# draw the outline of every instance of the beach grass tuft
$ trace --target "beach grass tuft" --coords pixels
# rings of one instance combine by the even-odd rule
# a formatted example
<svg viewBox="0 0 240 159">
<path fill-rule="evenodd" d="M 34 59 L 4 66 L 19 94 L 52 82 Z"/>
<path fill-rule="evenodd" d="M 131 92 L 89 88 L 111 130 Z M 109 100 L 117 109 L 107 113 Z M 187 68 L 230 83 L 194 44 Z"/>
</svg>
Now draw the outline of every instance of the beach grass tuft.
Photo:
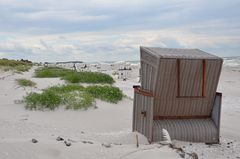
<svg viewBox="0 0 240 159">
<path fill-rule="evenodd" d="M 117 103 L 118 101 L 122 100 L 123 96 L 122 92 L 119 88 L 111 86 L 90 86 L 84 87 L 80 85 L 71 84 L 71 85 L 54 86 L 46 89 L 44 89 L 42 93 L 31 93 L 24 97 L 24 101 L 26 104 L 26 108 L 29 109 L 43 110 L 46 109 L 53 110 L 57 108 L 61 105 L 65 105 L 65 109 L 81 109 L 85 110 L 91 107 L 95 107 L 95 98 L 96 98 L 109 102 L 113 103 Z"/>
<path fill-rule="evenodd" d="M 23 87 L 35 87 L 36 85 L 36 83 L 30 80 L 21 78 L 22 79 L 16 79 L 16 81 L 18 84 L 19 85 Z"/>
<path fill-rule="evenodd" d="M 91 106 L 95 106 L 94 98 L 91 96 L 93 95 L 91 95 L 86 92 L 76 91 L 78 92 L 74 91 L 76 92 L 71 92 L 64 94 L 64 100 L 66 103 L 65 102 L 66 107 L 64 108 L 68 109 L 72 109 L 76 110 L 78 109 L 82 109 L 86 110 L 87 109 Z"/>
<path fill-rule="evenodd" d="M 0 59 L 0 69 L 4 71 L 10 71 L 12 70 L 17 72 L 18 73 L 26 72 L 30 70 L 28 69 L 31 69 L 32 65 L 33 65 L 31 61 L 25 60 L 19 60 L 21 61 L 16 60 L 2 59 Z"/>
<path fill-rule="evenodd" d="M 68 74 L 72 72 L 72 70 L 65 69 L 56 67 L 42 67 L 35 70 L 35 76 L 39 78 L 48 78 L 63 77 Z"/>
<path fill-rule="evenodd" d="M 93 86 L 89 86 L 86 88 L 86 92 L 87 92 L 93 96 L 94 97 L 102 100 L 105 101 L 113 103 L 117 103 L 118 101 L 122 100 L 123 96 L 124 96 L 122 92 L 118 87 L 108 86 L 103 86 L 95 85 Z"/>
<path fill-rule="evenodd" d="M 64 69 L 65 68 L 51 67 L 44 67 L 37 69 L 35 72 L 35 76 L 41 78 L 47 78 L 60 77 L 70 83 L 97 83 L 108 84 L 112 84 L 114 83 L 114 79 L 109 75 L 103 73 L 93 72 L 78 72 L 74 70 Z"/>
<path fill-rule="evenodd" d="M 74 84 L 71 84 L 67 85 L 59 85 L 50 87 L 44 90 L 47 91 L 53 91 L 59 94 L 70 93 L 68 92 L 79 91 L 83 91 L 85 88 L 83 86 Z"/>
<path fill-rule="evenodd" d="M 26 104 L 25 108 L 33 110 L 32 109 L 42 110 L 47 109 L 53 110 L 59 106 L 61 104 L 62 100 L 60 95 L 56 94 L 56 92 L 52 91 L 44 91 L 41 93 L 31 93 L 26 96 L 24 100 L 25 100 Z"/>
</svg>

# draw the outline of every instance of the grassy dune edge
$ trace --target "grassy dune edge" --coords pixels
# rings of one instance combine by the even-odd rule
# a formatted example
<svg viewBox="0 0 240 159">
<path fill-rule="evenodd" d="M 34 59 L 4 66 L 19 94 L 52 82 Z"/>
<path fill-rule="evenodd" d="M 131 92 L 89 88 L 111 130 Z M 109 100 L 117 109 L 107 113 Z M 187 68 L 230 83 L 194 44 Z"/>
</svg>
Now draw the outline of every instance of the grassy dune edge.
<svg viewBox="0 0 240 159">
<path fill-rule="evenodd" d="M 56 86 L 50 87 L 46 89 L 41 93 L 32 93 L 26 94 L 28 95 L 24 97 L 24 101 L 26 104 L 25 108 L 27 109 L 34 110 L 42 110 L 46 109 L 53 110 L 63 105 L 65 106 L 65 109 L 83 109 L 85 110 L 91 107 L 95 107 L 95 98 L 112 103 L 116 103 L 120 101 L 124 96 L 122 92 L 119 88 L 111 86 L 91 86 L 85 87 L 78 85 L 63 85 L 61 86 Z"/>
<path fill-rule="evenodd" d="M 35 87 L 36 85 L 36 83 L 30 80 L 22 78 L 18 79 L 16 79 L 16 83 L 17 82 L 19 86 L 26 87 Z"/>
<path fill-rule="evenodd" d="M 44 67 L 37 69 L 35 72 L 35 76 L 39 78 L 49 78 L 60 77 L 70 83 L 90 83 L 97 84 L 95 83 L 108 84 L 112 84 L 114 83 L 114 79 L 109 75 L 103 73 L 93 72 L 79 72 L 72 70 L 55 67 Z"/>
<path fill-rule="evenodd" d="M 0 59 L 0 69 L 4 71 L 10 71 L 12 70 L 18 72 L 16 73 L 26 72 L 30 70 L 33 65 L 34 64 L 30 61 L 26 60 L 19 60 L 21 61 L 16 60 L 2 59 Z"/>
</svg>

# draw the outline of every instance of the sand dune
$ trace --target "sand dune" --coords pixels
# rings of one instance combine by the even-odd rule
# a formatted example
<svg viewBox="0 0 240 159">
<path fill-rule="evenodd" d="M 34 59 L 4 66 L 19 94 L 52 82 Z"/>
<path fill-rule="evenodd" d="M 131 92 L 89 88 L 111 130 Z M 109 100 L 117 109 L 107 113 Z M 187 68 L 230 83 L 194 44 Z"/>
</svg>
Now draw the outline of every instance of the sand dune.
<svg viewBox="0 0 240 159">
<path fill-rule="evenodd" d="M 61 159 L 73 159 L 77 158 L 88 159 L 100 158 L 105 159 L 118 159 L 122 158 L 126 159 L 135 158 L 181 158 L 181 155 L 174 149 L 157 144 L 148 144 L 147 139 L 138 133 L 140 147 L 136 148 L 136 133 L 131 133 L 132 119 L 132 100 L 133 94 L 132 85 L 138 84 L 138 65 L 133 69 L 130 77 L 125 81 L 116 78 L 116 86 L 120 87 L 129 98 L 126 98 L 117 104 L 112 104 L 97 100 L 97 109 L 90 109 L 83 111 L 64 110 L 63 108 L 53 111 L 32 111 L 24 109 L 24 104 L 16 104 L 17 101 L 22 99 L 23 96 L 32 91 L 36 92 L 53 85 L 64 84 L 64 82 L 58 78 L 51 78 L 42 79 L 33 77 L 34 70 L 37 67 L 32 68 L 29 72 L 21 74 L 15 74 L 11 72 L 1 72 L 0 79 L 0 159 L 33 159 L 41 158 L 48 159 L 52 158 Z M 222 73 L 218 90 L 223 92 L 223 106 L 221 128 L 221 145 L 209 145 L 198 143 L 176 142 L 188 153 L 196 152 L 200 158 L 240 158 L 240 129 L 238 121 L 240 120 L 240 67 L 235 65 L 230 67 L 225 65 Z M 23 88 L 18 86 L 14 80 L 18 78 L 27 78 L 37 83 L 37 88 Z M 73 145 L 68 147 L 61 141 L 55 139 L 60 136 Z M 111 74 L 114 71 L 104 63 L 104 72 Z M 30 142 L 33 138 L 38 140 L 37 144 Z M 185 155 L 186 158 L 190 156 Z"/>
</svg>

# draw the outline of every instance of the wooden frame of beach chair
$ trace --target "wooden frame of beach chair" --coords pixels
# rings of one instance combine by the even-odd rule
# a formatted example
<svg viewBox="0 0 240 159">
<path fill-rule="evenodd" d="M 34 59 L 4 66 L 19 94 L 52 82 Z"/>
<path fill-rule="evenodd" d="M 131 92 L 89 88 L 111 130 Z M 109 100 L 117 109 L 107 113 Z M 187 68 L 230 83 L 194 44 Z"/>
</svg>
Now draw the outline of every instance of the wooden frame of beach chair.
<svg viewBox="0 0 240 159">
<path fill-rule="evenodd" d="M 163 140 L 162 129 L 166 129 L 169 133 L 172 139 L 195 142 L 215 143 L 219 143 L 220 127 L 221 101 L 222 97 L 221 93 L 216 93 L 223 60 L 216 56 L 209 54 L 197 49 L 178 49 L 156 48 L 140 47 L 141 55 L 141 86 L 134 86 L 133 127 L 133 131 L 138 131 L 147 137 L 150 142 L 154 142 Z"/>
</svg>

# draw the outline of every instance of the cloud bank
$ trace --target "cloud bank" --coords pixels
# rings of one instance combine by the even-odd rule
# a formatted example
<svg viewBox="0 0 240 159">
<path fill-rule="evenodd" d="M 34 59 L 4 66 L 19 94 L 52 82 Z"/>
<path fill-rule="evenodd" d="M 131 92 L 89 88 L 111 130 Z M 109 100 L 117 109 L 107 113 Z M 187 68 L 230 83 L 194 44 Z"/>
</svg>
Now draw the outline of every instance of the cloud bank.
<svg viewBox="0 0 240 159">
<path fill-rule="evenodd" d="M 12 58 L 16 59 L 23 58 L 35 61 L 59 61 L 74 60 L 93 61 L 126 60 L 139 60 L 139 46 L 179 47 L 184 48 L 198 48 L 211 53 L 221 56 L 235 56 L 240 55 L 240 2 L 224 0 L 220 2 L 216 0 L 210 1 L 194 0 L 196 1 L 184 0 L 180 1 L 174 0 L 163 2 L 156 0 L 134 0 L 130 1 L 124 0 L 119 1 L 105 0 L 99 0 L 79 1 L 75 0 L 61 1 L 54 0 L 50 1 L 46 0 L 37 0 L 33 1 L 1 0 L 0 5 L 1 9 L 0 14 L 0 57 Z"/>
</svg>

